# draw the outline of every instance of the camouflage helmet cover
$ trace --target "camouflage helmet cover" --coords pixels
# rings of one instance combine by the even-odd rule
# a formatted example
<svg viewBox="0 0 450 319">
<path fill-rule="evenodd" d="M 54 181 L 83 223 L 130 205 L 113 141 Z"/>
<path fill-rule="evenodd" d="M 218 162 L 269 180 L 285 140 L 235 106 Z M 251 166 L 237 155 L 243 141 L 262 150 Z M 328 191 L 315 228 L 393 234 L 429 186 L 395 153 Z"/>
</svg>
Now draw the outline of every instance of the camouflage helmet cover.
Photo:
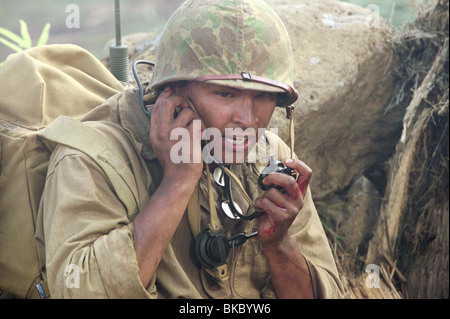
<svg viewBox="0 0 450 319">
<path fill-rule="evenodd" d="M 276 13 L 263 0 L 187 0 L 177 9 L 169 20 L 162 34 L 157 52 L 156 63 L 150 85 L 150 89 L 156 89 L 168 83 L 184 80 L 213 83 L 236 88 L 282 93 L 282 99 L 278 100 L 278 105 L 283 106 L 291 104 L 297 100 L 298 94 L 293 85 L 293 66 L 291 44 L 286 28 Z"/>
</svg>

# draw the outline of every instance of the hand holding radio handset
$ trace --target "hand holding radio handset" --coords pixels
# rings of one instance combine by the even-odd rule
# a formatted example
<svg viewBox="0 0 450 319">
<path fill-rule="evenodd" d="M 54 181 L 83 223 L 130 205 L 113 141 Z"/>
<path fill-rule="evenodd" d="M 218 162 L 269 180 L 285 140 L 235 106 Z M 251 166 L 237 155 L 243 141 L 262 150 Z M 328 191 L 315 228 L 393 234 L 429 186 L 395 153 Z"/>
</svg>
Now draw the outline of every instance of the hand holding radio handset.
<svg viewBox="0 0 450 319">
<path fill-rule="evenodd" d="M 278 173 L 268 174 L 262 181 L 262 185 L 276 185 L 279 187 L 271 187 L 260 197 L 255 200 L 255 204 L 267 213 L 263 215 L 259 218 L 258 235 L 260 242 L 264 245 L 276 245 L 281 244 L 287 235 L 287 231 L 303 206 L 304 199 L 306 192 L 312 173 L 311 169 L 301 161 L 296 159 L 289 159 L 285 161 L 286 168 L 295 171 L 298 175 L 297 181 L 285 171 Z"/>
<path fill-rule="evenodd" d="M 193 180 L 197 182 L 200 177 L 203 169 L 203 162 L 195 163 L 192 159 L 193 153 L 193 149 L 201 149 L 200 145 L 193 144 L 201 142 L 201 134 L 205 124 L 201 124 L 200 131 L 197 126 L 193 126 L 193 120 L 198 118 L 195 112 L 189 108 L 189 104 L 183 96 L 176 94 L 175 89 L 167 86 L 160 94 L 156 102 L 152 107 L 151 116 L 150 140 L 157 158 L 162 166 L 164 177 L 171 179 L 177 179 L 185 182 Z M 186 128 L 189 132 L 190 139 L 189 143 L 190 149 L 191 160 L 186 163 L 173 163 L 170 157 L 171 148 L 179 141 L 169 139 L 172 131 L 172 130 L 179 127 Z M 200 138 L 194 138 L 196 136 Z"/>
</svg>

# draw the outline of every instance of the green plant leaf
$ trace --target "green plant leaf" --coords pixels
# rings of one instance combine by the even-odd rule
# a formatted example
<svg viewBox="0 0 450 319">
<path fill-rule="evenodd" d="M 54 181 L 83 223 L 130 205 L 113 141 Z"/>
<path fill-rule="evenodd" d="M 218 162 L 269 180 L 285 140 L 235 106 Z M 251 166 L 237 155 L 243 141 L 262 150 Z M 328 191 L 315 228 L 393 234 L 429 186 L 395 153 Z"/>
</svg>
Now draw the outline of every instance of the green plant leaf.
<svg viewBox="0 0 450 319">
<path fill-rule="evenodd" d="M 49 37 L 49 33 L 51 25 L 50 23 L 47 23 L 44 27 L 40 36 L 37 43 L 37 46 L 46 45 L 48 41 Z"/>
<path fill-rule="evenodd" d="M 5 61 L 1 62 L 0 63 L 0 69 L 5 63 Z"/>
<path fill-rule="evenodd" d="M 12 41 L 16 43 L 17 46 L 23 47 L 24 42 L 23 39 L 9 30 L 2 27 L 0 27 L 0 35 L 2 35 Z"/>
<path fill-rule="evenodd" d="M 29 34 L 27 24 L 22 20 L 20 20 L 19 23 L 20 23 L 20 27 L 21 35 L 23 40 L 23 44 L 22 47 L 27 49 L 31 48 L 32 44 L 30 35 Z"/>
<path fill-rule="evenodd" d="M 0 38 L 0 43 L 2 43 L 13 50 L 17 52 L 19 52 L 23 51 L 23 49 L 15 44 L 3 38 Z"/>
</svg>

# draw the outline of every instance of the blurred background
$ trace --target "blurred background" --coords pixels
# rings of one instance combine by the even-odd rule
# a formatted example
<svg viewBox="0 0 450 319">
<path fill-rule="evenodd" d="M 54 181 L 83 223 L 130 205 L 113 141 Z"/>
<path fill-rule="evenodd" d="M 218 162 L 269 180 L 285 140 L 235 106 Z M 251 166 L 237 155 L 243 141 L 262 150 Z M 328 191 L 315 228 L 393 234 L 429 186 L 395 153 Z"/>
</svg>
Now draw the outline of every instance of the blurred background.
<svg viewBox="0 0 450 319">
<path fill-rule="evenodd" d="M 105 46 L 108 41 L 114 38 L 115 34 L 114 13 L 114 0 L 18 0 L 14 1 L 0 0 L 0 27 L 8 30 L 20 36 L 21 30 L 20 20 L 25 21 L 33 46 L 35 46 L 46 24 L 50 22 L 48 44 L 70 43 L 80 45 L 99 58 L 105 53 Z M 151 32 L 161 29 L 174 10 L 181 4 L 184 0 L 121 0 L 122 35 L 140 32 Z M 408 0 L 351 0 L 344 1 L 366 7 L 375 5 L 382 17 L 387 20 L 392 20 L 393 25 L 399 27 L 407 21 L 413 21 L 412 7 Z M 2 43 L 1 39 L 10 40 L 0 32 L 0 61 L 4 61 L 9 54 L 14 53 L 14 50 Z M 75 10 L 79 10 L 79 25 L 74 24 L 78 22 L 74 18 Z M 66 22 L 74 26 L 69 29 Z"/>
</svg>

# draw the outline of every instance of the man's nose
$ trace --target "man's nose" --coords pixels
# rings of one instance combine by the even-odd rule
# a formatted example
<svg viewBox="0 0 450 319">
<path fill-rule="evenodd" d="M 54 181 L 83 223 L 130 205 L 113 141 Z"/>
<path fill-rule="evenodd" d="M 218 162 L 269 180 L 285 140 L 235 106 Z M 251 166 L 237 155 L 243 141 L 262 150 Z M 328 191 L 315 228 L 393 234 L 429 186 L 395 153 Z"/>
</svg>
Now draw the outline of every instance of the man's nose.
<svg viewBox="0 0 450 319">
<path fill-rule="evenodd" d="M 248 96 L 243 96 L 240 104 L 236 106 L 236 109 L 233 116 L 233 122 L 237 123 L 245 127 L 251 127 L 253 124 L 255 119 L 254 112 L 254 101 L 252 97 Z"/>
</svg>

